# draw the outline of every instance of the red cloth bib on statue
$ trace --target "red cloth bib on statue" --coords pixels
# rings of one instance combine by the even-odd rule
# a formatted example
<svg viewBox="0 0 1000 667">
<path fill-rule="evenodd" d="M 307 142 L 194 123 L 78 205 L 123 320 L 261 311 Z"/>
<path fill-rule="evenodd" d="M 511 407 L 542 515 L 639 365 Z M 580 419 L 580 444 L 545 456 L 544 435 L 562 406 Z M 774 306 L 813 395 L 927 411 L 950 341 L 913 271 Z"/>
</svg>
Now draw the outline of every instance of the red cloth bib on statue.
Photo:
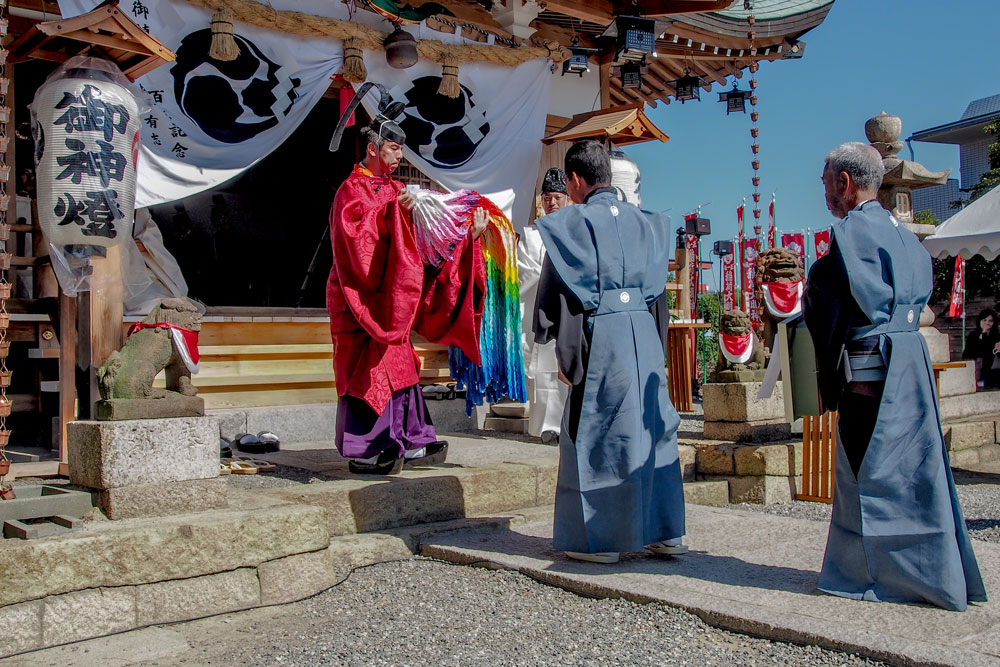
<svg viewBox="0 0 1000 667">
<path fill-rule="evenodd" d="M 753 332 L 743 335 L 735 336 L 724 333 L 720 333 L 720 348 L 724 356 L 730 363 L 737 364 L 744 364 L 752 357 L 753 349 Z"/>
<path fill-rule="evenodd" d="M 198 347 L 199 332 L 183 328 L 167 323 L 155 323 L 149 324 L 141 322 L 135 322 L 128 332 L 129 337 L 141 329 L 150 328 L 164 328 L 170 331 L 176 349 L 185 365 L 191 373 L 196 374 L 199 370 L 199 361 L 200 357 Z"/>
<path fill-rule="evenodd" d="M 762 283 L 762 289 L 766 305 L 769 312 L 773 317 L 781 319 L 796 315 L 801 311 L 801 299 L 803 291 L 803 280 L 792 282 L 768 282 Z"/>
</svg>

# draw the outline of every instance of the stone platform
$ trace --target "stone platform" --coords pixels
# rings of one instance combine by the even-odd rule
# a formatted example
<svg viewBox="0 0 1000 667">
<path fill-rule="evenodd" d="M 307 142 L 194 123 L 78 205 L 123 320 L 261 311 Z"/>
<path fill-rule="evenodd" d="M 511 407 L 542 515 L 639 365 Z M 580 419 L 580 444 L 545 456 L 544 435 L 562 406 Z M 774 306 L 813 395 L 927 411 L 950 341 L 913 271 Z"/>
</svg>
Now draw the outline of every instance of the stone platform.
<svg viewBox="0 0 1000 667">
<path fill-rule="evenodd" d="M 67 448 L 70 480 L 75 484 L 97 490 L 98 503 L 110 519 L 123 519 L 144 516 L 158 516 L 225 507 L 224 480 L 219 479 L 219 422 L 213 417 L 180 417 L 172 418 L 113 421 L 76 421 L 67 425 Z"/>
<path fill-rule="evenodd" d="M 604 565 L 571 561 L 551 549 L 552 517 L 488 534 L 440 535 L 423 539 L 421 554 L 456 563 L 515 569 L 534 579 L 588 596 L 623 598 L 642 603 L 658 602 L 694 613 L 713 626 L 776 640 L 813 645 L 854 653 L 891 664 L 981 667 L 1000 665 L 1000 607 L 994 602 L 972 605 L 962 614 L 924 606 L 855 601 L 822 594 L 816 589 L 828 528 L 828 523 L 725 509 L 687 506 L 687 555 L 665 559 L 644 553 L 626 555 L 618 564 Z M 1000 545 L 973 541 L 988 592 L 1000 590 Z"/>
<path fill-rule="evenodd" d="M 332 586 L 337 569 L 411 556 L 425 537 L 443 532 L 474 530 L 501 530 L 551 514 L 558 463 L 557 447 L 484 436 L 443 435 L 451 442 L 448 462 L 441 466 L 407 469 L 399 476 L 380 478 L 352 476 L 330 441 L 283 444 L 282 451 L 256 456 L 286 466 L 273 473 L 203 480 L 220 485 L 224 508 L 165 516 L 86 522 L 76 533 L 25 541 L 0 539 L 0 572 L 7 573 L 0 589 L 0 656 L 132 629 L 304 598 Z M 688 503 L 727 504 L 728 483 L 717 480 L 684 484 Z M 107 461 L 88 480 L 95 484 L 132 480 L 125 461 Z M 681 446 L 682 472 L 694 480 L 695 448 Z M 117 489 L 137 489 L 132 483 Z"/>
</svg>

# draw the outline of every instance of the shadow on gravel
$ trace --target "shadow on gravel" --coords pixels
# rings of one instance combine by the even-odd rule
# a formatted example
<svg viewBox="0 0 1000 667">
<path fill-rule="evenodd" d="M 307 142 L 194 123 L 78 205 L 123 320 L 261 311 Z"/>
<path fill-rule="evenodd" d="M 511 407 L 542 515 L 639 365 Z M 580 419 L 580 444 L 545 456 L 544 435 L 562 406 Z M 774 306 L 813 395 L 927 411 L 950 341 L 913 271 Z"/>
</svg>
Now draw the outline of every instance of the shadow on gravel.
<svg viewBox="0 0 1000 667">
<path fill-rule="evenodd" d="M 980 531 L 1000 527 L 1000 519 L 967 519 L 966 524 L 969 531 Z"/>
<path fill-rule="evenodd" d="M 973 471 L 957 468 L 953 468 L 953 474 L 956 485 L 992 484 L 996 485 L 1000 485 L 1000 474 L 980 472 Z"/>
<path fill-rule="evenodd" d="M 675 557 L 660 557 L 647 552 L 623 554 L 619 563 L 610 565 L 587 563 L 568 559 L 563 553 L 553 549 L 551 539 L 510 532 L 489 540 L 489 545 L 481 548 L 510 555 L 531 558 L 547 558 L 555 561 L 544 570 L 556 574 L 598 574 L 661 575 L 699 579 L 710 583 L 821 596 L 817 589 L 819 572 L 750 562 L 735 557 L 714 555 L 698 551 Z"/>
</svg>

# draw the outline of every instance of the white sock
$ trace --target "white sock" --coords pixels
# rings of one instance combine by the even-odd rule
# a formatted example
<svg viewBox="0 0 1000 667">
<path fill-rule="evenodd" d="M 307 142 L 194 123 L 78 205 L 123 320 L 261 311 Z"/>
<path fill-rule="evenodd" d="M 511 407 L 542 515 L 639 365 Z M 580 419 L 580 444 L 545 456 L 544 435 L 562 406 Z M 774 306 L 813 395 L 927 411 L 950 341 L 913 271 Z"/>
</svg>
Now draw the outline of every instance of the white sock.
<svg viewBox="0 0 1000 667">
<path fill-rule="evenodd" d="M 409 459 L 422 458 L 426 453 L 426 447 L 421 447 L 421 448 L 404 452 L 404 458 Z"/>
</svg>

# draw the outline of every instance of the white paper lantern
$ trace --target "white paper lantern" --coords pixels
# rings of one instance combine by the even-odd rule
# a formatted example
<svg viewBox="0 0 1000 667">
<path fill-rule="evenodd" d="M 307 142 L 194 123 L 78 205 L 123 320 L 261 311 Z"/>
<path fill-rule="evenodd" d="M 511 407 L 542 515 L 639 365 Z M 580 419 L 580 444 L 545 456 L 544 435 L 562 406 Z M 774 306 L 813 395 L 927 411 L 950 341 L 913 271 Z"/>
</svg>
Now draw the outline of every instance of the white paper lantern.
<svg viewBox="0 0 1000 667">
<path fill-rule="evenodd" d="M 140 125 L 138 104 L 130 91 L 115 81 L 109 73 L 99 69 L 77 68 L 67 70 L 64 76 L 48 80 L 37 92 L 31 106 L 36 142 L 36 177 L 39 221 L 47 241 L 58 249 L 83 255 L 90 254 L 88 246 L 109 247 L 130 239 L 133 219 Z"/>
<path fill-rule="evenodd" d="M 611 164 L 611 186 L 620 190 L 625 195 L 625 201 L 641 207 L 640 189 L 641 185 L 641 177 L 638 165 L 621 150 L 614 148 L 610 152 Z"/>
</svg>

